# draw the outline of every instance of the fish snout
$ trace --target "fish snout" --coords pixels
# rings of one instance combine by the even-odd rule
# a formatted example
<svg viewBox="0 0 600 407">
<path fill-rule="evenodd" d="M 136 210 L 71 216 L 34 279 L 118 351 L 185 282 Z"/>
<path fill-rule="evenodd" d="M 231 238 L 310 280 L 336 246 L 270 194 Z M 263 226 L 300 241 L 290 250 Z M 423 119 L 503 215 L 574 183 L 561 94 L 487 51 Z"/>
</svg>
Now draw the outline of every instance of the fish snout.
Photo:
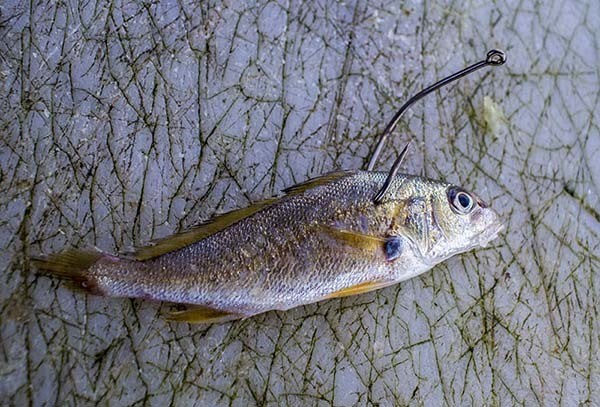
<svg viewBox="0 0 600 407">
<path fill-rule="evenodd" d="M 482 232 L 479 236 L 479 245 L 482 247 L 486 247 L 489 242 L 497 238 L 499 233 L 504 229 L 505 225 L 498 213 L 483 202 L 482 202 L 485 206 L 478 202 L 482 208 L 484 224 Z"/>
</svg>

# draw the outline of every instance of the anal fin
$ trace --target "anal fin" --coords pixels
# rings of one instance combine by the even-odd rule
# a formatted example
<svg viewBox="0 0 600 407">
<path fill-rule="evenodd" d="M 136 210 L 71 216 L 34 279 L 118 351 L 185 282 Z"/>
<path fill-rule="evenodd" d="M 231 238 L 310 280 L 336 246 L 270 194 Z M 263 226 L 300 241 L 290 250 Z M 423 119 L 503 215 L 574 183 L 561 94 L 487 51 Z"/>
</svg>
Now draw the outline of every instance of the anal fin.
<svg viewBox="0 0 600 407">
<path fill-rule="evenodd" d="M 243 315 L 220 310 L 208 307 L 196 305 L 190 305 L 187 309 L 179 311 L 174 311 L 168 314 L 167 320 L 172 321 L 204 324 L 219 323 L 241 318 L 243 317 Z"/>
<path fill-rule="evenodd" d="M 386 287 L 394 283 L 394 281 L 370 281 L 348 287 L 334 292 L 325 296 L 325 299 L 329 299 L 346 297 L 360 294 Z"/>
</svg>

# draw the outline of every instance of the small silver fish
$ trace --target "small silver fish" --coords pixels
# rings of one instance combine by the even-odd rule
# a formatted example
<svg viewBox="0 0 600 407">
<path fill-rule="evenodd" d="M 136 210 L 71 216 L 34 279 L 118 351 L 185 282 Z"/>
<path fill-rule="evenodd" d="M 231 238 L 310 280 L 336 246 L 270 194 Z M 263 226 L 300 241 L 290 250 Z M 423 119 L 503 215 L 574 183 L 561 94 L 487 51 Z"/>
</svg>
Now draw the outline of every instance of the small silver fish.
<svg viewBox="0 0 600 407">
<path fill-rule="evenodd" d="M 284 310 L 326 299 L 362 293 L 388 286 L 421 274 L 451 256 L 487 244 L 503 228 L 498 215 L 474 194 L 454 185 L 410 175 L 396 175 L 382 203 L 374 204 L 373 199 L 388 175 L 382 172 L 355 171 L 329 174 L 288 189 L 285 196 L 222 215 L 211 222 L 139 250 L 129 257 L 119 257 L 97 252 L 70 251 L 36 260 L 38 267 L 74 281 L 93 294 L 115 297 L 132 297 L 191 305 L 187 310 L 172 313 L 170 319 L 191 322 L 215 322 L 248 317 L 271 310 Z"/>
<path fill-rule="evenodd" d="M 503 228 L 498 215 L 474 194 L 448 183 L 397 173 L 407 148 L 399 156 L 389 173 L 371 171 L 386 138 L 391 133 L 402 114 L 410 105 L 432 91 L 485 66 L 502 65 L 506 59 L 503 51 L 491 50 L 485 59 L 430 86 L 410 99 L 396 114 L 382 135 L 368 165 L 369 171 L 352 171 L 331 173 L 288 189 L 282 198 L 268 200 L 218 217 L 211 222 L 164 239 L 127 256 L 119 257 L 99 252 L 73 250 L 33 260 L 38 268 L 71 280 L 90 293 L 105 296 L 139 298 L 185 304 L 188 309 L 171 313 L 170 320 L 194 322 L 216 322 L 248 317 L 271 310 L 285 310 L 305 304 L 372 291 L 419 275 L 453 255 L 486 245 Z"/>
</svg>

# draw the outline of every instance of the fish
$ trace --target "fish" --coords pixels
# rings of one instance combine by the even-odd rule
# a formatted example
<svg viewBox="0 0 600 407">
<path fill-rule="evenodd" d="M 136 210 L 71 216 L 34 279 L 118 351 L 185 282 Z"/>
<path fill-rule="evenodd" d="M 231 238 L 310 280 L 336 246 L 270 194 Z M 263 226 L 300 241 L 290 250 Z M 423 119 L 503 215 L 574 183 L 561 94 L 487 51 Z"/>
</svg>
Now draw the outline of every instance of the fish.
<svg viewBox="0 0 600 407">
<path fill-rule="evenodd" d="M 35 266 L 50 275 L 65 278 L 75 287 L 99 296 L 143 299 L 182 304 L 186 309 L 170 312 L 168 320 L 195 323 L 215 323 L 247 318 L 272 310 L 285 310 L 320 301 L 365 293 L 392 285 L 424 273 L 450 257 L 489 244 L 504 227 L 499 215 L 475 194 L 453 184 L 398 172 L 408 144 L 397 158 L 389 173 L 373 171 L 378 156 L 401 116 L 417 100 L 449 83 L 486 66 L 500 66 L 507 60 L 503 51 L 491 49 L 484 59 L 422 90 L 401 107 L 384 131 L 370 159 L 367 169 L 332 172 L 289 188 L 282 195 L 225 214 L 189 230 L 162 239 L 128 254 L 117 256 L 95 250 L 68 250 L 58 254 L 31 258 Z"/>
<path fill-rule="evenodd" d="M 138 298 L 185 305 L 186 309 L 170 312 L 168 320 L 196 323 L 213 323 L 246 318 L 272 310 L 286 310 L 319 301 L 364 293 L 395 284 L 421 274 L 452 256 L 487 244 L 496 237 L 503 227 L 499 215 L 475 194 L 453 184 L 407 174 L 396 174 L 390 183 L 384 198 L 375 203 L 373 198 L 389 176 L 386 172 L 356 170 L 329 173 L 287 189 L 282 196 L 227 213 L 189 230 L 160 240 L 126 255 L 117 256 L 97 251 L 73 250 L 34 259 L 35 266 L 53 275 L 65 278 L 91 294 L 112 297 Z"/>
</svg>

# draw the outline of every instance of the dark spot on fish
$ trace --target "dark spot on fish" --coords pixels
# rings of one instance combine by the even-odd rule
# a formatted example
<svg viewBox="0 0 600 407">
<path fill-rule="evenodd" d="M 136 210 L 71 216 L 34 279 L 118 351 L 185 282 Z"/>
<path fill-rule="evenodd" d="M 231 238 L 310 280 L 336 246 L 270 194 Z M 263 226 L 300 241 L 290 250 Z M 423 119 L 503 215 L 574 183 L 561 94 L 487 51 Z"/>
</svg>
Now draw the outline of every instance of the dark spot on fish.
<svg viewBox="0 0 600 407">
<path fill-rule="evenodd" d="M 402 242 L 400 238 L 395 236 L 392 236 L 387 239 L 384 245 L 384 250 L 388 261 L 393 261 L 401 255 L 402 251 Z"/>
</svg>

